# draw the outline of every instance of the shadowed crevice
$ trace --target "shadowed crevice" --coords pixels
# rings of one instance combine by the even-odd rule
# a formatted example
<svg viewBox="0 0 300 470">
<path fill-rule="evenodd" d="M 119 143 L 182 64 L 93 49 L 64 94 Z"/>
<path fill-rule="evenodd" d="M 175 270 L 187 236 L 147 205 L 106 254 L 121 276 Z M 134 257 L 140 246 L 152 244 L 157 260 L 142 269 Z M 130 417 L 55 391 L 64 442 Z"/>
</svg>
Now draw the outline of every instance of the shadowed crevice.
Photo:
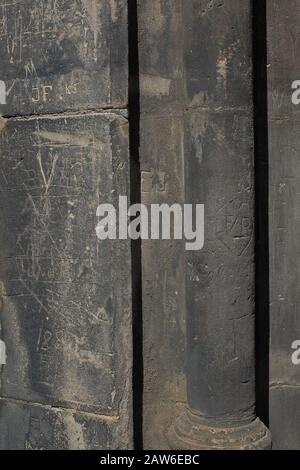
<svg viewBox="0 0 300 470">
<path fill-rule="evenodd" d="M 269 288 L 269 169 L 268 146 L 268 96 L 267 73 L 267 9 L 266 0 L 253 0 L 253 32 L 254 98 L 254 125 L 255 147 L 256 216 L 256 396 L 257 414 L 267 427 L 269 423 L 269 350 L 270 328 L 270 314 L 269 303 L 270 299 Z"/>
<path fill-rule="evenodd" d="M 139 68 L 138 25 L 138 9 L 137 0 L 128 0 L 128 21 L 129 43 L 129 127 L 130 156 L 131 162 L 130 168 L 131 178 L 131 204 L 141 204 L 141 176 L 139 152 L 140 142 L 140 91 Z M 141 240 L 132 241 L 132 293 L 133 327 L 133 414 L 134 436 L 134 445 L 136 450 L 143 450 L 143 327 L 142 304 L 142 265 Z"/>
</svg>

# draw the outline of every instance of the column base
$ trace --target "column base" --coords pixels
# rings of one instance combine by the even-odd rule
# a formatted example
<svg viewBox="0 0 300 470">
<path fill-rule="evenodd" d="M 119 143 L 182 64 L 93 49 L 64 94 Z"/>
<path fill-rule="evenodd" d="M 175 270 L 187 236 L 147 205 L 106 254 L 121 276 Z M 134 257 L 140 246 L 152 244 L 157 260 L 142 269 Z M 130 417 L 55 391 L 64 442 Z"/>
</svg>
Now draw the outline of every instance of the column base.
<svg viewBox="0 0 300 470">
<path fill-rule="evenodd" d="M 168 436 L 169 445 L 172 450 L 271 450 L 271 436 L 269 431 L 263 423 L 258 418 L 251 423 L 240 427 L 213 427 L 206 425 L 203 420 L 197 415 L 186 409 L 179 418 L 175 421 L 170 430 Z"/>
</svg>

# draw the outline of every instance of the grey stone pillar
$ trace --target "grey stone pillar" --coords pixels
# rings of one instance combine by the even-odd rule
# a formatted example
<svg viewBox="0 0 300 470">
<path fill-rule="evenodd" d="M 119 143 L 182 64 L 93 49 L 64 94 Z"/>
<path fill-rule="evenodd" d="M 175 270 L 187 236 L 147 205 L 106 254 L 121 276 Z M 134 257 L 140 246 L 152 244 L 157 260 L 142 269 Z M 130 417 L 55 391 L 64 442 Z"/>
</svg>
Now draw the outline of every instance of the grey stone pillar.
<svg viewBox="0 0 300 470">
<path fill-rule="evenodd" d="M 298 42 L 300 22 L 300 3 L 296 0 L 285 2 L 273 0 L 267 2 L 268 34 L 268 65 L 269 159 L 269 204 L 270 224 L 269 228 L 270 250 L 270 334 L 271 338 L 270 357 L 270 425 L 275 449 L 298 450 L 300 446 L 300 411 L 299 407 L 300 393 L 300 369 L 299 358 L 300 324 L 299 308 L 300 298 L 299 284 L 300 268 L 299 261 L 300 257 L 299 236 L 300 229 L 299 208 L 300 165 L 299 154 L 300 147 L 299 126 L 300 101 L 299 96 L 300 65 L 298 58 Z"/>
<path fill-rule="evenodd" d="M 182 0 L 140 0 L 138 4 L 139 26 L 139 54 L 141 103 L 140 136 L 140 154 L 142 202 L 146 204 L 184 204 L 184 137 L 183 114 L 184 100 L 182 24 Z M 185 309 L 184 260 L 185 255 L 184 244 L 181 240 L 142 240 L 143 318 L 143 350 L 144 372 L 143 419 L 144 445 L 145 449 L 165 449 L 169 446 L 165 435 L 175 414 L 181 411 L 180 404 L 186 401 L 186 390 L 184 368 Z"/>
<path fill-rule="evenodd" d="M 250 0 L 222 2 L 190 1 L 185 3 L 185 51 L 186 85 L 188 104 L 185 111 L 185 170 L 186 203 L 205 203 L 205 246 L 202 251 L 186 253 L 187 347 L 186 364 L 188 399 L 187 408 L 170 429 L 169 440 L 172 449 L 270 449 L 270 433 L 255 415 L 255 329 L 254 274 L 254 168 L 253 145 L 252 72 L 252 16 Z"/>
</svg>

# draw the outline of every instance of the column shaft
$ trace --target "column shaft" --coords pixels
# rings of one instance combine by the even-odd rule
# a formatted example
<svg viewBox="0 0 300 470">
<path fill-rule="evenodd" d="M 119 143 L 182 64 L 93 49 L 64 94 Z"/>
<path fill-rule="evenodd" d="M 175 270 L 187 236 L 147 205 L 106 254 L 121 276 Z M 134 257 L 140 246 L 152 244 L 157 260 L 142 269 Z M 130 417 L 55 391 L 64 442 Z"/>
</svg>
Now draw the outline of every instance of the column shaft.
<svg viewBox="0 0 300 470">
<path fill-rule="evenodd" d="M 188 400 L 188 409 L 175 424 L 170 433 L 170 443 L 175 448 L 231 448 L 235 449 L 268 448 L 270 444 L 269 433 L 262 423 L 255 418 L 255 315 L 254 282 L 254 182 L 252 64 L 252 13 L 250 0 L 244 0 L 240 2 L 227 1 L 222 4 L 192 1 L 185 7 L 185 25 L 186 39 L 185 50 L 186 84 L 188 103 L 185 113 L 185 183 L 186 203 L 205 204 L 205 248 L 201 251 L 187 253 L 186 262 L 187 334 L 187 357 L 186 361 Z"/>
<path fill-rule="evenodd" d="M 269 151 L 269 203 L 270 225 L 269 229 L 270 247 L 270 383 L 270 425 L 275 449 L 295 450 L 299 449 L 300 439 L 300 431 L 299 427 L 300 417 L 299 401 L 300 397 L 300 367 L 299 363 L 300 325 L 299 307 L 300 299 L 299 283 L 300 269 L 299 260 L 300 256 L 299 237 L 300 228 L 299 209 L 300 164 L 299 157 L 300 144 L 299 135 L 299 113 L 300 109 L 299 92 L 300 68 L 298 57 L 298 40 L 300 28 L 300 3 L 296 0 L 285 2 L 273 0 L 267 2 L 268 36 L 268 61 Z"/>
</svg>

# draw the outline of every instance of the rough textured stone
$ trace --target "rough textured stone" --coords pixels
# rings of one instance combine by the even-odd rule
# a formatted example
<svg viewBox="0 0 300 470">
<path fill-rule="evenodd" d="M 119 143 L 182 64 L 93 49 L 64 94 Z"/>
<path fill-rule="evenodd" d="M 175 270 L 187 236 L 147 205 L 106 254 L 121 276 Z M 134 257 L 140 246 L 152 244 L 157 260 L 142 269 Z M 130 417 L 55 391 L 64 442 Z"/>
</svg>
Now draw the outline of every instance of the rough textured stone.
<svg viewBox="0 0 300 470">
<path fill-rule="evenodd" d="M 128 449 L 128 437 L 126 433 L 120 434 L 119 420 L 112 418 L 106 419 L 99 416 L 76 412 L 76 411 L 50 407 L 43 407 L 39 405 L 19 402 L 9 401 L 1 399 L 0 404 L 0 450 L 8 450 L 93 450 L 106 449 L 104 450 Z"/>
<path fill-rule="evenodd" d="M 6 105 L 0 105 L 0 112 L 6 116 L 55 112 L 71 110 L 127 107 L 127 2 L 123 0 L 24 0 L 8 2 L 1 0 L 0 5 L 0 61 L 1 67 L 0 78 L 6 85 Z"/>
<path fill-rule="evenodd" d="M 128 27 L 127 0 L 21 0 L 9 2 L 0 0 L 0 114 L 6 118 L 0 120 L 0 189 L 2 200 L 0 211 L 1 230 L 0 279 L 0 333 L 7 346 L 7 362 L 1 372 L 0 448 L 47 448 L 51 449 L 80 448 L 128 448 L 133 447 L 131 378 L 132 374 L 131 265 L 130 243 L 126 241 L 101 242 L 96 239 L 96 209 L 100 202 L 117 204 L 119 195 L 129 195 L 128 123 L 121 113 L 126 114 L 128 87 Z M 112 114 L 103 112 L 108 108 L 117 110 Z M 33 116 L 23 120 L 22 115 Z"/>
<path fill-rule="evenodd" d="M 206 249 L 198 254 L 188 254 L 190 288 L 187 292 L 187 304 L 196 321 L 189 324 L 189 334 L 196 337 L 186 366 L 195 373 L 190 373 L 190 387 L 204 391 L 193 404 L 199 409 L 219 414 L 236 413 L 232 419 L 250 420 L 254 410 L 254 235 L 252 97 L 251 2 L 190 0 L 185 2 L 156 0 L 140 2 L 141 129 L 141 165 L 150 180 L 153 193 L 152 202 L 181 202 L 206 204 Z M 148 243 L 143 244 L 143 286 L 145 386 L 145 445 L 167 447 L 165 437 L 171 422 L 186 399 L 184 373 L 185 300 L 184 271 L 172 268 L 180 265 L 185 259 L 184 247 L 178 245 L 177 255 L 166 245 L 165 249 Z M 170 304 L 166 287 L 178 293 Z M 175 177 L 179 181 L 173 186 L 167 183 Z M 165 271 L 160 275 L 162 262 Z M 143 199 L 150 199 L 143 191 Z"/>
<path fill-rule="evenodd" d="M 183 81 L 182 4 L 181 0 L 140 0 L 139 5 L 140 82 L 141 94 L 140 149 L 142 202 L 146 204 L 179 203 L 184 202 L 184 163 L 183 154 L 184 144 L 183 111 L 182 106 L 184 93 Z M 144 448 L 149 449 L 168 449 L 166 434 L 173 418 L 181 409 L 181 404 L 186 401 L 186 388 L 184 370 L 185 324 L 184 245 L 179 241 L 158 241 L 151 240 L 142 242 L 143 285 L 144 365 Z"/>
<path fill-rule="evenodd" d="M 250 0 L 241 0 L 237 2 L 233 0 L 191 0 L 183 2 L 185 19 L 184 41 L 186 89 L 189 107 L 219 108 L 233 108 L 237 109 L 249 106 L 252 101 L 252 90 L 251 86 L 252 65 L 251 42 L 252 29 L 251 4 Z"/>
<path fill-rule="evenodd" d="M 299 385 L 279 384 L 277 385 L 273 384 L 270 393 L 270 428 L 272 431 L 272 446 L 273 450 L 295 450 L 299 451 L 299 424 L 300 420 L 299 399 Z"/>
<path fill-rule="evenodd" d="M 205 206 L 205 245 L 202 251 L 187 253 L 187 278 L 188 344 L 189 405 L 203 416 L 236 422 L 251 419 L 255 404 L 254 333 L 254 181 L 252 150 L 252 117 L 247 113 L 224 111 L 219 113 L 198 111 L 190 112 L 186 119 L 186 191 L 188 200 Z M 194 145 L 196 133 L 197 139 Z"/>
<path fill-rule="evenodd" d="M 300 149 L 299 132 L 299 119 L 300 107 L 292 104 L 292 82 L 300 79 L 300 66 L 296 55 L 300 16 L 300 4 L 296 1 L 282 2 L 275 0 L 267 3 L 268 9 L 268 64 L 269 136 L 269 163 L 270 179 L 269 183 L 270 197 L 269 203 L 270 227 L 270 320 L 271 327 L 270 374 L 270 424 L 274 449 L 300 449 L 300 438 L 298 405 L 300 397 L 300 367 L 292 364 L 292 343 L 296 340 L 300 340 L 300 327 L 299 306 L 300 298 L 298 280 L 300 273 L 299 260 L 300 256 L 299 241 L 300 222 L 299 217 L 299 194 L 300 174 L 299 153 Z"/>
<path fill-rule="evenodd" d="M 2 397 L 103 415 L 117 419 L 120 435 L 127 432 L 127 446 L 132 445 L 131 414 L 131 369 L 132 357 L 131 334 L 131 266 L 129 241 L 99 241 L 96 236 L 96 210 L 100 202 L 118 204 L 118 196 L 129 194 L 128 121 L 120 115 L 99 113 L 92 115 L 26 119 L 16 118 L 7 120 L 0 134 L 0 189 L 1 195 L 0 224 L 1 334 L 7 348 L 7 364 L 3 367 L 1 393 Z M 109 445 L 104 435 L 98 446 Z M 43 412 L 42 421 L 50 425 L 52 419 L 45 417 Z M 23 407 L 9 409 L 9 415 L 16 413 Z M 15 422 L 21 421 L 21 416 L 15 416 Z M 4 405 L 3 420 L 7 417 Z"/>
<path fill-rule="evenodd" d="M 180 402 L 184 402 L 186 395 L 185 390 L 184 359 L 185 304 L 184 285 L 182 281 L 184 277 L 184 246 L 182 241 L 161 241 L 149 240 L 143 242 L 143 307 L 144 329 L 144 432 L 146 448 L 166 448 L 165 437 L 165 430 L 176 410 Z M 184 169 L 182 155 L 178 150 L 183 148 L 182 119 L 173 116 L 168 118 L 148 115 L 142 119 L 142 137 L 141 141 L 142 157 L 142 199 L 145 204 L 159 204 L 166 203 L 170 205 L 182 202 L 183 174 Z"/>
</svg>

